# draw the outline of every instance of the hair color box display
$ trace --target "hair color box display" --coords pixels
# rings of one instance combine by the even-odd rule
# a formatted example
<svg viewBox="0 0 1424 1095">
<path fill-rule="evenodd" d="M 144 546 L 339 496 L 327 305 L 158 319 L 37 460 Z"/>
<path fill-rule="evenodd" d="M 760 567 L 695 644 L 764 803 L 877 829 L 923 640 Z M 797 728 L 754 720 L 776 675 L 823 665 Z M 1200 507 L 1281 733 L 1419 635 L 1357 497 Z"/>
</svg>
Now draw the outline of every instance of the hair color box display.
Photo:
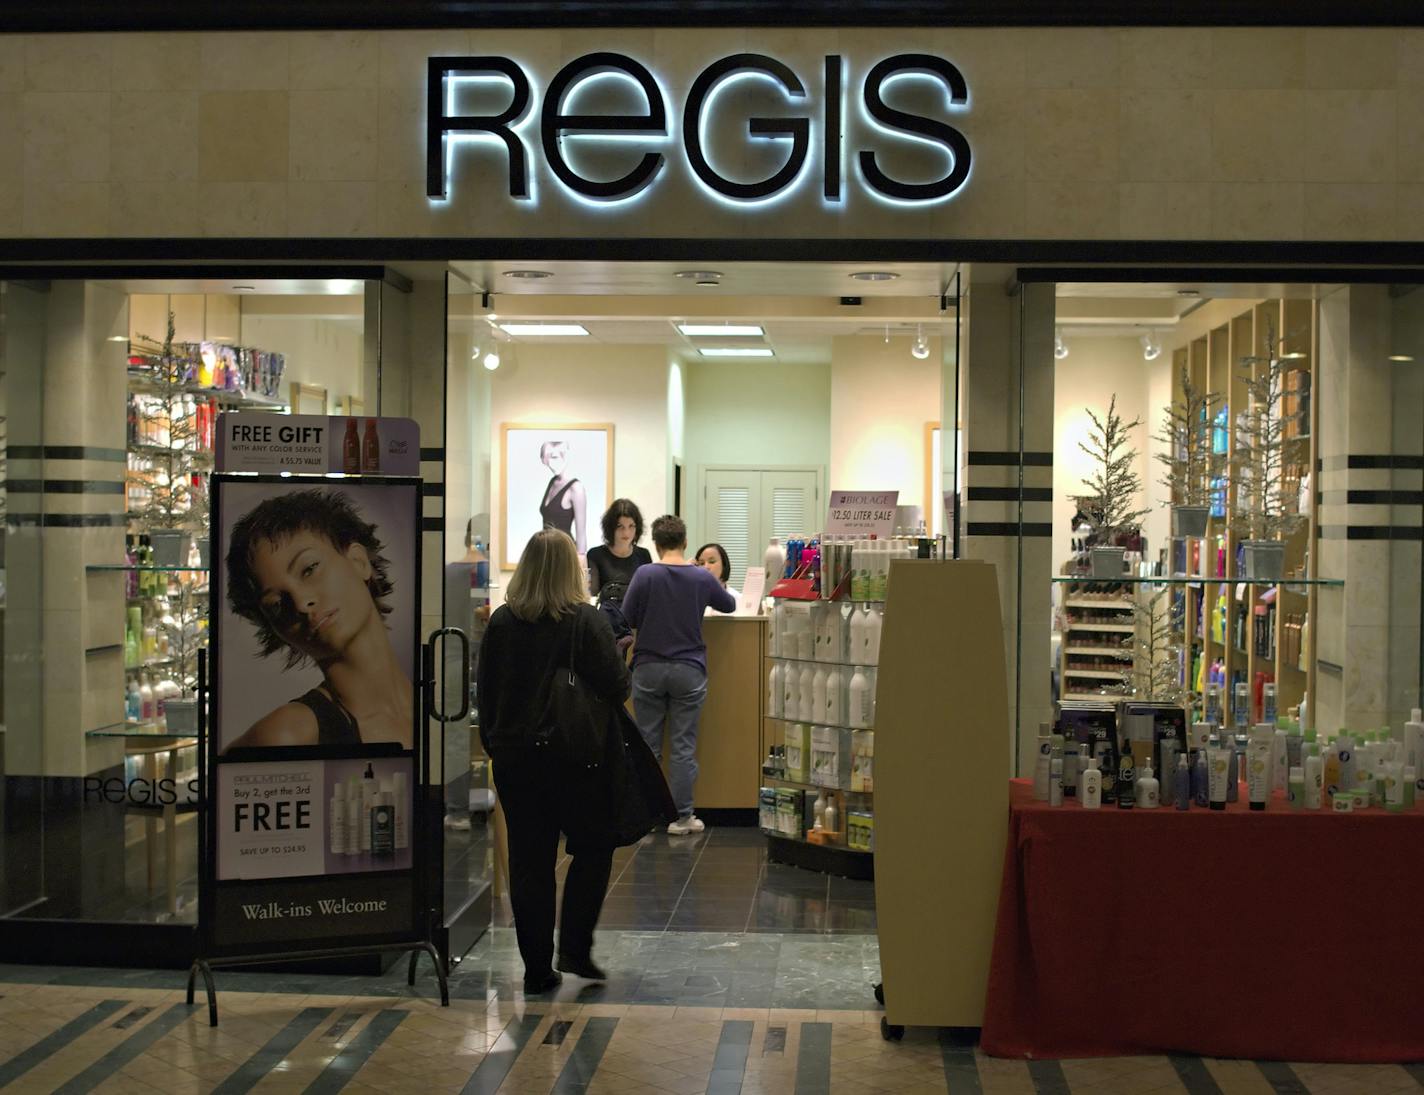
<svg viewBox="0 0 1424 1095">
<path fill-rule="evenodd" d="M 817 726 L 811 728 L 811 743 L 810 758 L 811 770 L 809 782 L 821 787 L 844 789 L 849 789 L 851 736 L 853 732 L 847 729 L 825 726 Z"/>
<path fill-rule="evenodd" d="M 790 781 L 801 783 L 809 782 L 810 773 L 811 729 L 808 724 L 787 722 L 782 724 L 784 732 L 783 738 L 785 765 L 785 778 Z"/>
</svg>

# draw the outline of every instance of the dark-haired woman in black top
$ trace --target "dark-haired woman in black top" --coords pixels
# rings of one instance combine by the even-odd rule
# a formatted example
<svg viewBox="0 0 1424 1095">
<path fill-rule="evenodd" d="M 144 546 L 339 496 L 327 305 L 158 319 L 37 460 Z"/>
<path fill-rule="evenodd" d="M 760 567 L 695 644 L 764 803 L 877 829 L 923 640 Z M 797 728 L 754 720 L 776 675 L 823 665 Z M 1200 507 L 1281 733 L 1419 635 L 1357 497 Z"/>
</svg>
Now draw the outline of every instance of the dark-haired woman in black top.
<svg viewBox="0 0 1424 1095">
<path fill-rule="evenodd" d="M 636 569 L 651 562 L 652 558 L 647 549 L 637 546 L 644 530 L 643 519 L 637 505 L 627 498 L 619 498 L 612 503 L 602 517 L 603 544 L 590 549 L 586 557 L 590 578 L 590 592 L 601 605 L 619 605 Z"/>
</svg>

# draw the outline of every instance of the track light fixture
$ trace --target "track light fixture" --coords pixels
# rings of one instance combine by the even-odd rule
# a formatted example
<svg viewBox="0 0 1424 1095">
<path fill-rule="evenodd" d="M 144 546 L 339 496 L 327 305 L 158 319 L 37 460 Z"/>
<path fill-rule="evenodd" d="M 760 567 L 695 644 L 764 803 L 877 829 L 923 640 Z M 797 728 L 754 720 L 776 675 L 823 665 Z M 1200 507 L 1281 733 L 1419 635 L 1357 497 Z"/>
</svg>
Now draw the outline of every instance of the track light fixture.
<svg viewBox="0 0 1424 1095">
<path fill-rule="evenodd" d="M 1060 360 L 1064 359 L 1069 356 L 1070 351 L 1064 337 L 1062 328 L 1058 326 L 1055 330 L 1054 355 L 1055 359 Z"/>
<path fill-rule="evenodd" d="M 928 358 L 930 353 L 930 348 L 923 332 L 922 325 L 917 325 L 915 338 L 911 348 L 912 357 L 918 360 L 924 360 Z"/>
<path fill-rule="evenodd" d="M 1147 333 L 1143 334 L 1140 338 L 1144 360 L 1153 362 L 1162 354 L 1162 345 L 1155 331 L 1149 329 Z"/>
</svg>

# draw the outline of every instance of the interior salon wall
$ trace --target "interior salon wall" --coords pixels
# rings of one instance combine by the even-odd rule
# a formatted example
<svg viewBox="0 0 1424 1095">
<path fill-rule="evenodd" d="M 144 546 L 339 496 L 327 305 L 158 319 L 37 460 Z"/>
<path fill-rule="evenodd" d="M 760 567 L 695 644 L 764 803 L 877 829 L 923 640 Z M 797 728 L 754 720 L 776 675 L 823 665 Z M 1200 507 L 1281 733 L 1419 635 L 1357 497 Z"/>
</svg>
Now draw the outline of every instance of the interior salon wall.
<svg viewBox="0 0 1424 1095">
<path fill-rule="evenodd" d="M 1170 398 L 1170 354 L 1166 351 L 1153 362 L 1145 362 L 1138 338 L 1121 337 L 1095 338 L 1068 336 L 1069 356 L 1056 362 L 1053 491 L 1053 569 L 1056 574 L 1070 552 L 1071 522 L 1076 508 L 1074 497 L 1089 492 L 1082 480 L 1093 473 L 1093 461 L 1079 446 L 1088 443 L 1093 428 L 1088 409 L 1105 419 L 1110 400 L 1115 393 L 1117 412 L 1127 424 L 1139 417 L 1142 424 L 1129 432 L 1130 445 L 1137 450 L 1136 471 L 1145 488 L 1134 505 L 1150 511 L 1142 525 L 1148 540 L 1148 561 L 1155 561 L 1170 532 L 1170 516 L 1164 505 L 1167 491 L 1160 485 L 1161 465 L 1151 457 L 1160 447 L 1150 436 L 1158 432 L 1163 410 Z"/>
<path fill-rule="evenodd" d="M 675 480 L 678 463 L 683 464 L 686 479 L 686 400 L 683 364 L 671 360 L 668 364 L 667 392 L 668 479 L 665 512 L 675 512 Z M 682 511 L 686 514 L 687 504 L 685 499 L 682 504 Z"/>
<path fill-rule="evenodd" d="M 683 364 L 686 414 L 686 497 L 683 510 L 692 538 L 701 543 L 713 537 L 702 525 L 703 509 L 698 483 L 698 469 L 713 466 L 745 466 L 763 468 L 781 466 L 826 468 L 829 457 L 831 430 L 831 394 L 830 371 L 827 364 L 781 364 L 700 361 Z"/>
<path fill-rule="evenodd" d="M 578 347 L 519 344 L 513 370 L 495 373 L 491 399 L 492 470 L 495 487 L 491 517 L 495 564 L 500 565 L 503 454 L 500 444 L 501 424 L 534 424 L 613 423 L 615 449 L 612 487 L 615 496 L 634 499 L 649 520 L 660 513 L 669 494 L 668 393 L 668 364 L 664 347 L 598 345 Z M 589 513 L 590 543 L 598 542 L 600 513 Z"/>
<path fill-rule="evenodd" d="M 324 387 L 327 392 L 328 413 L 338 413 L 342 396 L 363 396 L 363 334 L 359 323 L 295 316 L 256 316 L 244 314 L 241 321 L 240 345 L 282 353 L 287 357 L 282 396 L 288 399 L 289 383 L 298 382 Z M 375 407 L 368 403 L 367 412 L 374 413 Z"/>
<path fill-rule="evenodd" d="M 844 336 L 833 339 L 830 402 L 831 436 L 829 490 L 899 490 L 901 504 L 925 506 L 925 474 L 928 461 L 926 424 L 937 419 L 941 402 L 941 349 L 939 337 L 928 337 L 930 352 L 925 360 L 916 360 L 910 354 L 911 338 L 895 335 L 887 344 L 882 336 Z"/>
</svg>

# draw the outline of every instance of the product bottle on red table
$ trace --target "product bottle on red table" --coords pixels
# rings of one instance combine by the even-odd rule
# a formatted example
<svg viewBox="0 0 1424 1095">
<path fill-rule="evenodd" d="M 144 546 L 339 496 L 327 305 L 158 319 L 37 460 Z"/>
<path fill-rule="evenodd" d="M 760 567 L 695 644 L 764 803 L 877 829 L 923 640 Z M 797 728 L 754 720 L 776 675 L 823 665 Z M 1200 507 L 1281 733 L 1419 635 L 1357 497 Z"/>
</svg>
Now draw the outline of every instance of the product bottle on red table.
<svg viewBox="0 0 1424 1095">
<path fill-rule="evenodd" d="M 1119 764 L 1116 788 L 1117 808 L 1122 809 L 1132 809 L 1135 804 L 1135 775 L 1132 756 L 1129 750 L 1131 744 L 1124 741 L 1119 754 Z"/>
</svg>

